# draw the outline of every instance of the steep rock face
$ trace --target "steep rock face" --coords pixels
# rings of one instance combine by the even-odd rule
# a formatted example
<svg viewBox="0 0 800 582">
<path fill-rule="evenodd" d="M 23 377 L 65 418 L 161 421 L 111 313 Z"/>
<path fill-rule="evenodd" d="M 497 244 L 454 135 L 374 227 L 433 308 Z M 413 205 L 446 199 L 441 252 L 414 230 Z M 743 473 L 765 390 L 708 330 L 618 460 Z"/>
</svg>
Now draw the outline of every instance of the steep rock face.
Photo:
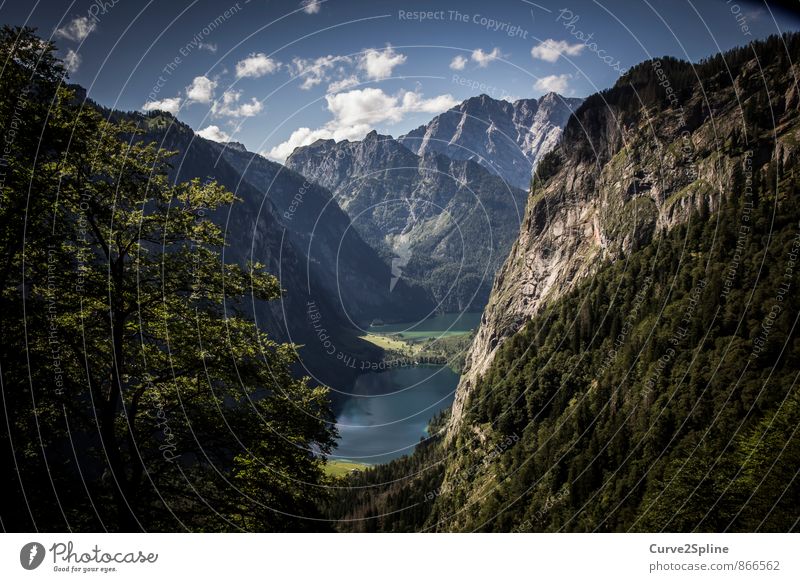
<svg viewBox="0 0 800 582">
<path fill-rule="evenodd" d="M 717 57 L 698 70 L 704 84 L 698 85 L 690 64 L 672 59 L 638 65 L 608 91 L 589 97 L 568 124 L 561 143 L 544 161 L 540 169 L 544 183 L 533 183 L 519 237 L 498 274 L 457 391 L 450 435 L 459 426 L 472 389 L 491 364 L 499 346 L 548 303 L 610 261 L 621 259 L 662 232 L 686 221 L 693 209 L 715 210 L 737 167 L 760 167 L 774 155 L 781 159 L 791 154 L 797 142 L 798 91 L 794 81 L 799 67 L 789 70 L 779 62 L 761 68 L 754 59 L 743 64 L 732 81 Z M 769 130 L 754 136 L 752 128 L 768 122 L 774 114 L 777 144 Z M 766 95 L 762 75 L 775 81 Z M 672 93 L 665 92 L 665 77 Z"/>
<path fill-rule="evenodd" d="M 350 216 L 354 226 L 369 243 L 381 250 L 391 263 L 394 282 L 406 281 L 426 287 L 439 310 L 454 311 L 481 307 L 486 301 L 494 273 L 506 255 L 517 231 L 526 195 L 522 190 L 510 186 L 478 164 L 469 160 L 456 160 L 434 153 L 418 156 L 394 139 L 372 132 L 361 142 L 322 140 L 294 151 L 285 164 L 312 181 L 331 190 L 340 206 Z"/>
<path fill-rule="evenodd" d="M 524 99 L 511 103 L 482 95 L 467 100 L 450 110 L 437 116 L 430 122 L 400 137 L 398 141 L 419 155 L 436 152 L 458 160 L 474 160 L 515 186 L 528 189 L 532 171 L 541 157 L 555 146 L 571 113 L 582 103 L 582 99 L 562 97 L 552 92 L 538 99 Z"/>
</svg>

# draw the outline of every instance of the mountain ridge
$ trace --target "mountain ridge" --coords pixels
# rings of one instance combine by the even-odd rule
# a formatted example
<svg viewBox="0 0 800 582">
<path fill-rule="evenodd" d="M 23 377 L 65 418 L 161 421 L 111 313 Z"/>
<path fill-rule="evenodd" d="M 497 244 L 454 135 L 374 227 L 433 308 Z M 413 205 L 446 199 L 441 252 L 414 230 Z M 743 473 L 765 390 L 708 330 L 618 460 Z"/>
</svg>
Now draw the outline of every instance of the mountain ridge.
<svg viewBox="0 0 800 582">
<path fill-rule="evenodd" d="M 309 375 L 321 384 L 332 386 L 334 404 L 338 405 L 338 390 L 346 391 L 358 374 L 331 355 L 309 313 L 309 303 L 324 317 L 326 334 L 337 338 L 337 350 L 351 358 L 371 361 L 380 357 L 381 350 L 357 337 L 372 318 L 383 314 L 393 304 L 399 314 L 414 318 L 426 307 L 425 299 L 404 283 L 390 295 L 390 268 L 350 225 L 350 220 L 332 199 L 330 193 L 288 168 L 248 151 L 242 146 L 222 144 L 197 136 L 190 127 L 167 113 L 158 112 L 147 114 L 110 112 L 111 115 L 136 121 L 145 132 L 138 139 L 156 142 L 160 148 L 178 152 L 169 178 L 177 182 L 197 178 L 203 180 L 214 179 L 236 194 L 242 200 L 229 208 L 218 210 L 212 218 L 225 229 L 228 246 L 224 252 L 238 262 L 260 261 L 279 278 L 285 293 L 279 301 L 253 303 L 250 315 L 278 340 L 301 345 L 296 372 L 301 375 Z"/>
<path fill-rule="evenodd" d="M 579 98 L 565 98 L 551 91 L 538 99 L 522 99 L 512 102 L 495 99 L 485 94 L 473 97 L 435 117 L 429 122 L 399 137 L 398 141 L 419 155 L 429 152 L 437 152 L 454 159 L 473 159 L 514 186 L 527 189 L 530 183 L 532 170 L 544 154 L 555 146 L 570 115 L 584 101 Z"/>
<path fill-rule="evenodd" d="M 683 531 L 792 531 L 796 526 L 798 440 L 793 432 L 800 421 L 800 399 L 796 386 L 800 347 L 797 337 L 798 283 L 800 163 L 800 65 L 800 33 L 759 41 L 694 64 L 667 58 L 645 62 L 631 69 L 613 88 L 589 97 L 566 126 L 562 143 L 539 163 L 518 239 L 497 277 L 451 411 L 432 422 L 431 436 L 410 456 L 353 476 L 331 510 L 347 531 L 500 531 L 504 532 Z"/>
<path fill-rule="evenodd" d="M 427 288 L 438 311 L 459 311 L 478 308 L 485 302 L 494 272 L 504 257 L 517 230 L 525 196 L 524 191 L 510 186 L 473 160 L 454 160 L 435 152 L 425 152 L 420 157 L 394 138 L 371 131 L 363 140 L 334 142 L 328 139 L 296 150 L 286 161 L 287 166 L 331 191 L 339 204 L 365 239 L 383 254 L 402 279 Z"/>
</svg>

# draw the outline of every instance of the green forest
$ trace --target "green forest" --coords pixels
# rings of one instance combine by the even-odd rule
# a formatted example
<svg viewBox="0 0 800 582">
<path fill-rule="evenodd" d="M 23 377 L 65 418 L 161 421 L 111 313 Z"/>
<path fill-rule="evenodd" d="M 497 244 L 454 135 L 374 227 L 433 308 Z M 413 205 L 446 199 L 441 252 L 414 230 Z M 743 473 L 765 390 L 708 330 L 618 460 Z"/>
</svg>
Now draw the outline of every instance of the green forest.
<svg viewBox="0 0 800 582">
<path fill-rule="evenodd" d="M 478 530 L 489 531 L 789 531 L 796 527 L 800 461 L 800 395 L 797 384 L 800 354 L 797 320 L 800 307 L 800 211 L 794 198 L 800 173 L 793 160 L 784 166 L 777 197 L 769 192 L 768 179 L 776 174 L 772 164 L 756 178 L 752 207 L 734 184 L 721 211 L 712 215 L 695 214 L 689 222 L 626 259 L 609 266 L 546 309 L 505 344 L 469 402 L 465 424 L 480 427 L 484 443 L 464 429 L 450 442 L 442 435 L 419 446 L 413 456 L 349 477 L 350 488 L 336 499 L 333 511 L 347 520 L 340 527 L 360 531 Z M 746 215 L 751 231 L 738 242 L 738 225 Z"/>
<path fill-rule="evenodd" d="M 296 354 L 295 346 L 275 343 L 240 313 L 244 301 L 277 299 L 281 292 L 277 279 L 258 264 L 228 264 L 222 261 L 223 233 L 208 217 L 219 207 L 235 203 L 233 194 L 211 181 L 169 182 L 170 153 L 138 138 L 143 130 L 127 122 L 109 120 L 64 83 L 64 66 L 54 55 L 55 47 L 30 30 L 5 27 L 0 34 L 0 57 L 5 65 L 0 81 L 0 119 L 9 120 L 4 146 L 0 245 L 2 277 L 0 328 L 5 338 L 0 355 L 3 383 L 2 416 L 6 421 L 0 446 L 3 470 L 3 529 L 11 531 L 284 531 L 321 528 L 319 503 L 327 494 L 323 455 L 331 450 L 335 438 L 327 391 L 289 373 Z"/>
</svg>

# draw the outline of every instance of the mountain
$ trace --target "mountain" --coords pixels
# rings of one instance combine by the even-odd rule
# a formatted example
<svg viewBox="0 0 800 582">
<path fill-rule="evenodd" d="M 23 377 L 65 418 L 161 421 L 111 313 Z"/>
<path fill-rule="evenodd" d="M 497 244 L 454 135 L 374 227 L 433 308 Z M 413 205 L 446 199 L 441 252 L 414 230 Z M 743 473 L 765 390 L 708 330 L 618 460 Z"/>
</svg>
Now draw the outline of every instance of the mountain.
<svg viewBox="0 0 800 582">
<path fill-rule="evenodd" d="M 433 306 L 426 302 L 423 289 L 411 286 L 408 281 L 399 281 L 392 287 L 390 268 L 370 245 L 363 240 L 347 215 L 328 191 L 288 168 L 247 150 L 241 144 L 208 142 L 238 172 L 242 179 L 266 194 L 277 209 L 280 221 L 296 248 L 301 249 L 312 265 L 321 283 L 339 303 L 341 310 L 357 323 L 366 324 L 375 318 L 390 319 L 389 314 L 401 320 L 409 320 L 425 315 Z"/>
<path fill-rule="evenodd" d="M 461 311 L 481 307 L 486 301 L 494 273 L 506 256 L 516 232 L 526 196 L 524 191 L 510 186 L 476 162 L 469 160 L 454 160 L 436 153 L 415 154 L 396 140 L 373 131 L 360 142 L 319 140 L 311 145 L 296 149 L 286 161 L 287 166 L 332 192 L 339 205 L 349 216 L 358 232 L 391 262 L 394 281 L 409 281 L 428 290 L 439 311 Z"/>
<path fill-rule="evenodd" d="M 800 35 L 787 33 L 693 64 L 666 57 L 631 68 L 612 88 L 587 99 L 566 126 L 561 144 L 540 162 L 518 239 L 498 274 L 447 423 L 436 421 L 437 435 L 409 457 L 350 478 L 350 488 L 330 510 L 353 528 L 386 531 L 791 531 L 796 525 L 798 486 L 800 398 L 796 385 L 800 348 L 797 332 L 800 238 L 800 94 L 797 83 Z"/>
<path fill-rule="evenodd" d="M 324 188 L 311 183 L 297 173 L 247 150 L 239 144 L 219 144 L 199 137 L 187 126 L 168 114 L 158 112 L 150 115 L 129 114 L 145 131 L 141 139 L 155 142 L 162 148 L 178 152 L 170 177 L 176 181 L 214 179 L 236 194 L 242 201 L 216 213 L 214 219 L 225 228 L 229 245 L 224 252 L 236 262 L 259 261 L 278 277 L 285 294 L 279 301 L 248 306 L 257 322 L 277 339 L 300 344 L 302 362 L 297 371 L 336 388 L 345 388 L 357 376 L 356 369 L 341 365 L 344 358 L 372 360 L 381 356 L 375 347 L 358 339 L 359 330 L 387 312 L 410 318 L 423 316 L 431 309 L 422 291 L 402 282 L 390 291 L 391 269 L 351 225 L 350 220 Z"/>
<path fill-rule="evenodd" d="M 572 112 L 579 107 L 583 100 L 579 98 L 566 98 L 554 93 L 549 93 L 538 99 L 522 99 L 511 103 L 482 95 L 468 99 L 457 106 L 437 116 L 430 122 L 400 137 L 398 141 L 420 156 L 433 151 L 457 160 L 474 160 L 514 186 L 525 189 L 529 187 L 532 171 L 541 157 L 556 145 Z"/>
<path fill-rule="evenodd" d="M 499 347 L 546 304 L 598 270 L 599 266 L 626 256 L 658 235 L 686 222 L 694 209 L 706 206 L 714 211 L 722 201 L 720 191 L 743 163 L 744 145 L 755 137 L 746 133 L 769 116 L 767 97 L 763 92 L 756 62 L 734 54 L 744 62 L 734 78 L 725 78 L 724 66 L 714 59 L 703 65 L 703 87 L 695 85 L 687 64 L 670 58 L 640 64 L 620 79 L 614 88 L 588 98 L 566 126 L 562 143 L 542 161 L 538 171 L 543 181 L 534 183 L 521 231 L 502 270 L 498 274 L 474 342 L 470 350 L 454 408 L 454 419 L 457 423 L 471 386 L 487 369 Z M 763 74 L 786 89 L 772 103 L 775 113 L 793 120 L 798 102 L 794 87 L 778 62 Z M 765 164 L 772 154 L 770 142 L 763 138 L 751 147 L 753 164 Z M 793 148 L 791 126 L 778 128 L 787 133 L 780 148 Z M 672 92 L 668 95 L 657 83 L 665 80 Z M 742 128 L 742 115 L 751 125 Z"/>
</svg>

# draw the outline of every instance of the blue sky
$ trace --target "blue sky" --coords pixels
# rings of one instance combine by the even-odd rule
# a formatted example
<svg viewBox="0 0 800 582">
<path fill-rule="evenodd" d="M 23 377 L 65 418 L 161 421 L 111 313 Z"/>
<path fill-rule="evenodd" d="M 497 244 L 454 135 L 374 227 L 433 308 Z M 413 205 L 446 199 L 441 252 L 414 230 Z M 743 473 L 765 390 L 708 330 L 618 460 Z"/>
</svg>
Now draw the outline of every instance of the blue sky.
<svg viewBox="0 0 800 582">
<path fill-rule="evenodd" d="M 128 111 L 159 107 L 170 110 L 204 136 L 219 140 L 232 138 L 279 161 L 294 148 L 318 138 L 359 139 L 371 129 L 397 136 L 429 120 L 432 116 L 471 96 L 486 93 L 497 98 L 537 97 L 552 90 L 567 96 L 584 96 L 612 85 L 623 70 L 647 58 L 666 55 L 695 60 L 773 33 L 800 29 L 800 19 L 770 4 L 732 0 L 623 2 L 495 0 L 491 2 L 436 0 L 420 2 L 377 0 L 269 1 L 265 0 L 169 1 L 96 0 L 13 2 L 0 3 L 0 22 L 38 27 L 40 35 L 54 39 L 72 71 L 71 80 L 88 88 L 90 97 L 104 105 Z"/>
</svg>

